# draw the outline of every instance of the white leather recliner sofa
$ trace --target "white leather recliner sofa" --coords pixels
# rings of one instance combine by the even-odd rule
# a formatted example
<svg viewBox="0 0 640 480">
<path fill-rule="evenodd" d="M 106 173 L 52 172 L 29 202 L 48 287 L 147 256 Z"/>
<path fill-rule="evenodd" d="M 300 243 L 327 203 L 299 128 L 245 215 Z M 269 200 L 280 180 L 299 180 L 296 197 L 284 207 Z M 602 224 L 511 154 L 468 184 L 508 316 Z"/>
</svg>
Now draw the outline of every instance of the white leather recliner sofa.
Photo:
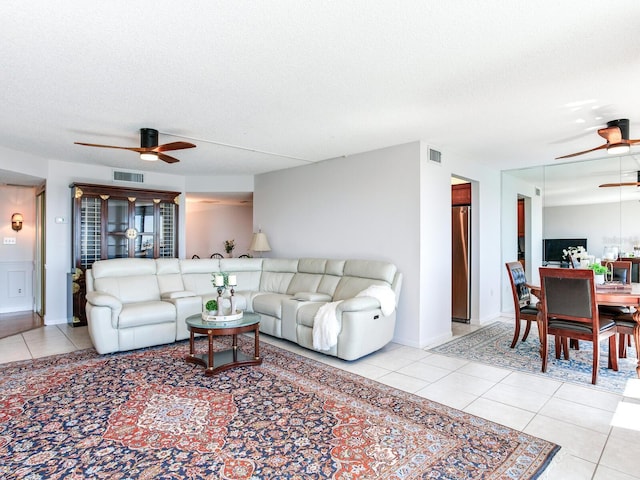
<svg viewBox="0 0 640 480">
<path fill-rule="evenodd" d="M 212 274 L 223 272 L 236 276 L 238 285 L 235 290 L 237 308 L 261 315 L 260 332 L 288 340 L 314 350 L 313 326 L 320 306 L 335 301 L 339 330 L 337 343 L 323 353 L 347 360 L 354 360 L 379 349 L 392 340 L 396 321 L 396 310 L 383 312 L 380 300 L 370 296 L 356 296 L 371 286 L 389 287 L 394 293 L 396 306 L 401 287 L 402 275 L 393 264 L 380 261 L 358 260 L 241 258 L 219 259 L 126 259 L 97 260 L 87 272 L 86 308 L 89 332 L 96 350 L 102 354 L 168 343 L 189 338 L 185 320 L 188 316 L 202 312 L 204 303 L 218 296 L 212 282 Z"/>
</svg>

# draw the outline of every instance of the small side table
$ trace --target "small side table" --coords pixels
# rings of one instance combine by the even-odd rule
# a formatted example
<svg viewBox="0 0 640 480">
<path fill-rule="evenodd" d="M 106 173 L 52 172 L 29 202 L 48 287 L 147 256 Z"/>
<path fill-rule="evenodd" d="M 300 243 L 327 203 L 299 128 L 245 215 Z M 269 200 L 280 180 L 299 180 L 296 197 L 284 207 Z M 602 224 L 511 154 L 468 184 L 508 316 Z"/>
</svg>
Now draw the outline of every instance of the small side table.
<svg viewBox="0 0 640 480">
<path fill-rule="evenodd" d="M 201 314 L 192 315 L 185 320 L 190 334 L 190 348 L 189 355 L 184 359 L 189 363 L 199 364 L 205 367 L 205 375 L 210 376 L 225 370 L 242 366 L 258 365 L 262 363 L 259 353 L 259 326 L 260 318 L 257 314 L 245 312 L 241 319 L 228 322 L 209 322 L 203 320 Z M 238 349 L 237 340 L 237 334 L 254 331 L 254 356 L 247 355 Z M 213 347 L 213 340 L 215 336 L 232 336 L 232 349 L 214 352 Z M 195 353 L 194 334 L 204 334 L 208 336 L 208 354 Z"/>
</svg>

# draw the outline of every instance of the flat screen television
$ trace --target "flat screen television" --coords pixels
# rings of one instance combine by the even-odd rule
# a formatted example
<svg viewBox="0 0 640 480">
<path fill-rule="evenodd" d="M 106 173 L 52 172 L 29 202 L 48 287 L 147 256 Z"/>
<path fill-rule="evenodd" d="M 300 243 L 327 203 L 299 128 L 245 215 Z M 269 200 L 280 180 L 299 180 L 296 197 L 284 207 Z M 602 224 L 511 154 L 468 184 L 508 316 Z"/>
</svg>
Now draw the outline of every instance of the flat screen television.
<svg viewBox="0 0 640 480">
<path fill-rule="evenodd" d="M 582 246 L 587 251 L 587 241 L 586 237 L 581 239 L 543 239 L 543 259 L 545 263 L 558 263 L 567 262 L 567 260 L 563 258 L 563 251 L 569 247 L 574 246 L 572 247 Z"/>
</svg>

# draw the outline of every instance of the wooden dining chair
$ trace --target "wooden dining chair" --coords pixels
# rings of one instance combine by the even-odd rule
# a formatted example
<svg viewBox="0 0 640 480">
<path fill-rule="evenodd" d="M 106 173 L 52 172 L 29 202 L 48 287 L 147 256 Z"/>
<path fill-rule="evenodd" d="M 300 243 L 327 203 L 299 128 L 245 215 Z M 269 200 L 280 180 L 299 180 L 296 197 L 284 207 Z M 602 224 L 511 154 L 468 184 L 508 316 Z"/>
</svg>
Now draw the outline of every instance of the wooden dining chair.
<svg viewBox="0 0 640 480">
<path fill-rule="evenodd" d="M 531 304 L 531 296 L 530 291 L 526 283 L 525 271 L 520 262 L 506 262 L 506 266 L 511 285 L 514 303 L 515 315 L 515 329 L 513 339 L 510 347 L 514 348 L 518 341 L 520 333 L 521 321 L 526 321 L 525 331 L 522 339 L 523 343 L 528 337 L 532 323 L 537 321 L 538 310 L 536 306 Z"/>
<path fill-rule="evenodd" d="M 627 346 L 631 344 L 635 322 L 632 317 L 636 309 L 632 307 L 624 306 L 617 306 L 601 305 L 599 308 L 600 316 L 612 318 L 616 324 L 616 328 L 618 333 L 618 354 L 620 358 L 626 358 L 627 354 Z M 607 266 L 612 270 L 611 275 L 611 280 L 620 282 L 629 285 L 631 284 L 632 262 L 628 261 L 602 261 L 602 264 Z M 638 349 L 636 344 L 636 351 Z"/>
<path fill-rule="evenodd" d="M 609 340 L 608 367 L 618 371 L 617 356 L 617 339 L 615 323 L 611 318 L 600 317 L 596 303 L 595 278 L 593 270 L 583 269 L 540 268 L 542 323 L 542 373 L 547 371 L 548 335 L 555 335 L 555 358 L 560 359 L 563 350 L 565 360 L 569 357 L 568 338 L 593 342 L 592 384 L 596 384 L 597 380 L 600 354 L 600 342 L 605 339 Z"/>
<path fill-rule="evenodd" d="M 210 257 L 210 258 L 215 259 L 221 259 L 225 257 L 220 253 L 213 253 Z"/>
</svg>

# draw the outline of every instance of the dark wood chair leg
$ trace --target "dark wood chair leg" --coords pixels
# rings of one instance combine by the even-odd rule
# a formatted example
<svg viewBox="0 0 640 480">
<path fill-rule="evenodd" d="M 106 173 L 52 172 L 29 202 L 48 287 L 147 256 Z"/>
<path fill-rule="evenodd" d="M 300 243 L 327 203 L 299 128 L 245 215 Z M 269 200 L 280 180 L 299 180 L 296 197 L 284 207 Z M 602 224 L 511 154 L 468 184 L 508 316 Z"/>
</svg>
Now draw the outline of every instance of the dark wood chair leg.
<svg viewBox="0 0 640 480">
<path fill-rule="evenodd" d="M 514 348 L 517 343 L 520 332 L 520 320 L 516 318 L 515 325 L 515 329 L 513 339 L 510 348 Z"/>
<path fill-rule="evenodd" d="M 562 341 L 561 337 L 557 336 L 554 337 L 555 343 L 555 358 L 560 360 L 562 348 Z"/>
<path fill-rule="evenodd" d="M 527 320 L 525 331 L 522 339 L 523 343 L 527 338 L 530 332 L 532 320 Z"/>
<path fill-rule="evenodd" d="M 570 357 L 569 352 L 569 339 L 566 337 L 561 337 L 561 342 L 562 346 L 563 356 L 565 360 L 569 360 Z"/>
<path fill-rule="evenodd" d="M 576 339 L 571 339 L 570 342 L 570 348 L 572 348 L 576 350 L 579 350 L 579 341 Z"/>
<path fill-rule="evenodd" d="M 540 342 L 541 368 L 542 373 L 546 373 L 547 367 L 548 344 L 548 340 L 547 329 L 546 324 L 542 317 L 541 313 L 539 313 L 537 323 L 539 335 Z"/>
<path fill-rule="evenodd" d="M 618 358 L 617 354 L 618 350 L 617 340 L 617 333 L 609 337 L 609 349 L 608 368 L 615 370 L 613 371 L 618 371 Z"/>
<path fill-rule="evenodd" d="M 619 336 L 619 358 L 627 358 L 627 337 L 630 341 L 630 336 L 620 333 Z"/>
<path fill-rule="evenodd" d="M 597 342 L 593 342 L 593 353 L 592 376 L 592 384 L 596 384 L 597 383 L 597 379 L 599 362 L 599 342 L 595 341 Z"/>
</svg>

